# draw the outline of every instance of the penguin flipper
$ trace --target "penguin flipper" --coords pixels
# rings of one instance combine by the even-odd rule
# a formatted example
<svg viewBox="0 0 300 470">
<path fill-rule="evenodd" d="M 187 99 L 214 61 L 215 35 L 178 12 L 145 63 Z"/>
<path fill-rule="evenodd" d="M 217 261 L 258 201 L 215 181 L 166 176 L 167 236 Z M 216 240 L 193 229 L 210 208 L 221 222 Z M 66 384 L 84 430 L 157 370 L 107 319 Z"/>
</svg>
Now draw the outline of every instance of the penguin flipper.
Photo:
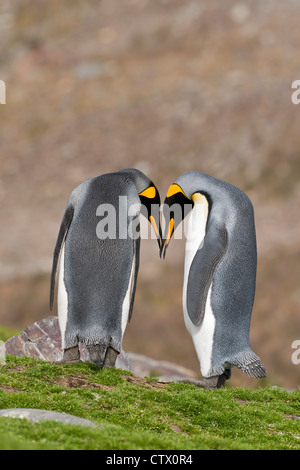
<svg viewBox="0 0 300 470">
<path fill-rule="evenodd" d="M 215 223 L 212 221 L 208 225 L 206 233 L 203 242 L 198 249 L 191 265 L 189 274 L 187 292 L 187 310 L 190 319 L 195 326 L 200 326 L 204 317 L 208 292 L 211 284 L 215 269 L 226 252 L 227 246 L 228 233 L 224 225 L 220 223 Z"/>
<path fill-rule="evenodd" d="M 55 281 L 57 269 L 58 262 L 61 249 L 73 218 L 74 211 L 74 207 L 72 205 L 68 205 L 64 214 L 61 224 L 53 256 L 53 260 L 51 277 L 50 294 L 50 310 L 52 310 L 53 306 L 54 295 Z"/>
<path fill-rule="evenodd" d="M 131 290 L 130 306 L 128 320 L 128 324 L 130 321 L 132 316 L 135 297 L 138 273 L 139 269 L 140 255 L 140 238 L 138 237 L 134 242 L 134 261 L 135 265 L 134 267 L 133 282 Z"/>
</svg>

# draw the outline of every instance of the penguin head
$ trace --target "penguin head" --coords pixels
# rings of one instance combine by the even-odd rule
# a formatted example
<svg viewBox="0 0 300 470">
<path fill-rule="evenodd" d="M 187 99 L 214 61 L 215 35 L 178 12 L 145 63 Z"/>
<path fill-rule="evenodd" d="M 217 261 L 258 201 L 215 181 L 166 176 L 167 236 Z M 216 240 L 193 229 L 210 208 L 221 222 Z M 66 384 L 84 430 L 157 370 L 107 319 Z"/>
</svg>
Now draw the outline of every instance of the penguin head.
<svg viewBox="0 0 300 470">
<path fill-rule="evenodd" d="M 165 222 L 165 232 L 162 241 L 160 249 L 160 256 L 165 258 L 166 252 L 168 246 L 172 236 L 178 226 L 183 220 L 193 207 L 193 202 L 188 197 L 185 193 L 181 186 L 174 182 L 169 188 L 164 202 L 163 209 L 163 215 Z"/>
<path fill-rule="evenodd" d="M 141 208 L 141 212 L 148 220 L 151 224 L 155 232 L 158 241 L 159 249 L 161 249 L 161 245 L 162 235 L 160 219 L 160 196 L 158 191 L 154 184 L 151 182 L 149 186 L 139 193 L 140 200 L 142 205 Z"/>
<path fill-rule="evenodd" d="M 165 232 L 162 241 L 160 251 L 160 256 L 165 258 L 166 252 L 173 234 L 178 226 L 193 208 L 195 203 L 197 203 L 200 195 L 204 195 L 210 202 L 210 197 L 207 192 L 199 189 L 201 186 L 202 180 L 205 175 L 199 172 L 191 171 L 180 176 L 169 188 L 163 206 L 163 215 L 165 222 Z"/>
<path fill-rule="evenodd" d="M 158 190 L 154 184 L 144 173 L 139 170 L 132 168 L 120 170 L 133 181 L 136 187 L 141 203 L 141 213 L 151 224 L 153 228 L 158 242 L 159 248 L 161 250 L 162 233 L 161 229 L 160 214 L 160 196 Z"/>
</svg>

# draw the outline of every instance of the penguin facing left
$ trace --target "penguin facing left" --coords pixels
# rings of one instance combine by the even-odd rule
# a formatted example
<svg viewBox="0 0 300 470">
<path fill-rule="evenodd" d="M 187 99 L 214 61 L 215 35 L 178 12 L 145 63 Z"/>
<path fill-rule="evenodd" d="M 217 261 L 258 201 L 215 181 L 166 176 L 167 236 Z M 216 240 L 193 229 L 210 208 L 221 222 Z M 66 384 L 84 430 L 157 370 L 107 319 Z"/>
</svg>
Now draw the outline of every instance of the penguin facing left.
<svg viewBox="0 0 300 470">
<path fill-rule="evenodd" d="M 251 349 L 249 343 L 249 331 L 255 292 L 257 259 L 256 238 L 253 207 L 251 201 L 239 188 L 200 172 L 192 171 L 182 175 L 170 186 L 164 205 L 165 218 L 168 223 L 162 243 L 161 253 L 164 257 L 172 235 L 185 216 L 190 213 L 186 238 L 183 294 L 182 299 L 185 324 L 192 337 L 199 361 L 202 375 L 204 379 L 203 385 L 209 388 L 222 386 L 231 374 L 231 367 L 238 367 L 249 376 L 258 378 L 266 376 L 266 372 L 259 358 Z"/>
<path fill-rule="evenodd" d="M 91 362 L 101 367 L 113 367 L 117 357 L 121 350 L 124 332 L 132 314 L 139 266 L 140 241 L 139 226 L 140 214 L 146 216 L 153 227 L 160 247 L 161 237 L 160 218 L 159 214 L 160 200 L 159 192 L 152 181 L 138 169 L 125 169 L 117 172 L 106 174 L 86 180 L 72 191 L 61 224 L 53 256 L 50 292 L 50 310 L 53 308 L 56 274 L 59 266 L 59 273 L 57 303 L 59 324 L 61 333 L 63 353 L 62 363 L 72 363 L 80 361 L 79 343 L 83 343 L 88 350 Z M 108 208 L 112 208 L 112 221 L 115 225 L 112 235 L 99 236 L 99 215 L 108 214 Z M 137 228 L 134 235 L 132 227 Z"/>
</svg>

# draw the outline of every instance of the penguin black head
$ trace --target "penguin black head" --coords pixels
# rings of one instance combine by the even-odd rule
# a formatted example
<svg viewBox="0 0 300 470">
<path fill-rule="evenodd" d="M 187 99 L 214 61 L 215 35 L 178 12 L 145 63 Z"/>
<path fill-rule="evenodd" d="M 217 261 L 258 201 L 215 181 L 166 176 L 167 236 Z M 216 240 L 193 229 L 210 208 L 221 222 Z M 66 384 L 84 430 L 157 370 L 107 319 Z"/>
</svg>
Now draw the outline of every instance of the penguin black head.
<svg viewBox="0 0 300 470">
<path fill-rule="evenodd" d="M 161 251 L 162 235 L 160 217 L 160 196 L 158 190 L 152 181 L 143 173 L 140 170 L 128 168 L 120 171 L 126 174 L 133 180 L 135 185 L 138 192 L 141 203 L 141 213 L 151 224 L 153 228 L 158 242 L 159 248 Z"/>
<path fill-rule="evenodd" d="M 151 224 L 155 232 L 158 241 L 159 249 L 161 249 L 161 245 L 162 235 L 160 219 L 160 197 L 157 189 L 153 183 L 145 189 L 145 190 L 139 193 L 140 200 L 142 205 L 141 212 L 148 220 Z"/>
<path fill-rule="evenodd" d="M 193 202 L 188 197 L 183 190 L 178 184 L 175 183 L 170 186 L 165 199 L 163 207 L 163 216 L 166 224 L 165 229 L 165 233 L 161 243 L 160 254 L 161 257 L 165 258 L 166 252 L 168 246 L 172 236 L 178 226 L 183 220 L 193 207 Z"/>
<path fill-rule="evenodd" d="M 164 237 L 163 235 L 160 251 L 160 256 L 165 258 L 167 248 L 174 232 L 178 226 L 193 208 L 199 197 L 204 196 L 210 207 L 211 203 L 211 196 L 204 189 L 198 190 L 201 185 L 199 179 L 199 175 L 205 175 L 198 172 L 192 171 L 180 176 L 169 188 L 163 206 L 163 216 L 166 224 Z"/>
</svg>

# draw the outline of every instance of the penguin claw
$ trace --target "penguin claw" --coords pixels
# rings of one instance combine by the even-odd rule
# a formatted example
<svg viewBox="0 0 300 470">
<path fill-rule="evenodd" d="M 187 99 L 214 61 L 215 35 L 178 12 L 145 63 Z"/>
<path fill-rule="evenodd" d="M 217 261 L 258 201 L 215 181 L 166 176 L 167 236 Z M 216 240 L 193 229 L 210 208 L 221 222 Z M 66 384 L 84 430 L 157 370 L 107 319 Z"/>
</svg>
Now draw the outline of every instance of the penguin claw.
<svg viewBox="0 0 300 470">
<path fill-rule="evenodd" d="M 59 361 L 56 362 L 56 364 L 60 364 L 62 365 L 67 364 L 71 364 L 80 363 L 80 354 L 78 344 L 77 346 L 66 349 L 64 349 L 63 356 L 63 358 Z"/>
<path fill-rule="evenodd" d="M 107 349 L 103 367 L 114 367 L 116 362 L 116 360 L 119 354 L 119 352 L 114 349 L 115 348 L 109 347 Z"/>
<path fill-rule="evenodd" d="M 232 370 L 228 369 L 223 374 L 211 377 L 205 377 L 201 380 L 187 379 L 183 379 L 179 380 L 179 382 L 183 382 L 190 383 L 200 388 L 207 389 L 209 390 L 214 389 L 223 388 L 225 384 L 226 380 L 229 380 L 231 376 L 231 371 Z"/>
<path fill-rule="evenodd" d="M 87 345 L 87 348 L 89 355 L 90 362 L 101 368 L 102 368 L 104 363 L 107 347 L 102 344 L 95 344 L 91 345 Z"/>
<path fill-rule="evenodd" d="M 88 345 L 87 348 L 88 349 L 90 362 L 101 368 L 114 367 L 119 352 L 110 346 L 108 346 L 101 344 L 95 344 L 93 345 Z"/>
</svg>

